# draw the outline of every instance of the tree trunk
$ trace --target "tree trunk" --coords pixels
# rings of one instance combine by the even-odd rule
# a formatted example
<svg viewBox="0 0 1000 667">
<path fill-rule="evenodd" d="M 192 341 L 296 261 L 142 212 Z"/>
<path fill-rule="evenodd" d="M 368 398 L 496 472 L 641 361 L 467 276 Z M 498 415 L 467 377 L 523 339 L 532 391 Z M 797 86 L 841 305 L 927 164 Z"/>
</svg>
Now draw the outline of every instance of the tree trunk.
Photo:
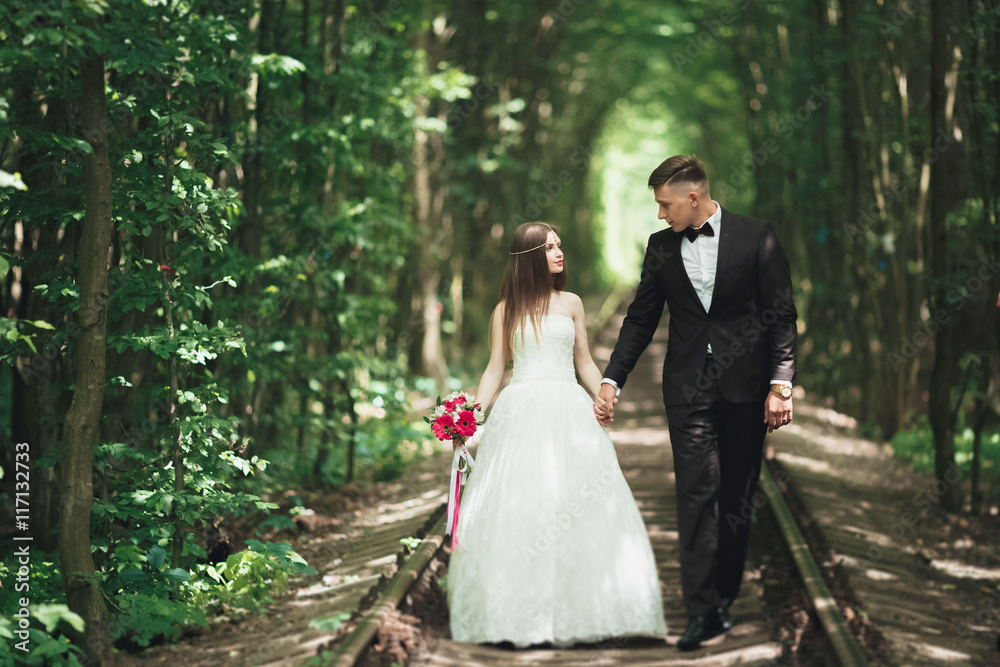
<svg viewBox="0 0 1000 667">
<path fill-rule="evenodd" d="M 989 371 L 990 359 L 986 359 L 984 365 L 980 370 L 977 394 L 971 416 L 973 435 L 971 482 L 971 514 L 976 515 L 981 514 L 982 506 L 981 480 L 982 458 L 982 436 L 986 421 L 992 410 L 992 397 L 991 386 L 995 386 L 996 380 L 990 377 Z"/>
<path fill-rule="evenodd" d="M 983 203 L 981 214 L 977 218 L 977 238 L 986 240 L 979 249 L 983 257 L 1000 257 L 1000 235 L 993 232 L 1000 222 L 997 205 L 1000 194 L 1000 138 L 991 127 L 995 113 L 993 101 L 1000 95 L 1000 39 L 991 26 L 990 15 L 996 11 L 995 7 L 970 0 L 966 3 L 970 14 L 967 24 L 973 26 L 967 57 L 963 58 L 967 80 L 970 84 L 970 105 L 966 108 L 969 126 L 969 164 L 975 165 L 975 189 Z M 982 465 L 982 436 L 1000 393 L 1000 303 L 994 304 L 993 296 L 1000 293 L 1000 276 L 995 275 L 986 283 L 985 300 L 981 305 L 982 311 L 975 316 L 976 324 L 969 337 L 983 364 L 974 408 L 970 420 L 974 434 L 971 479 L 971 512 L 980 515 L 984 507 L 980 476 Z"/>
<path fill-rule="evenodd" d="M 951 393 L 957 378 L 957 353 L 953 327 L 943 326 L 936 336 L 934 344 L 934 363 L 930 382 L 929 401 L 929 416 L 934 438 L 936 478 L 944 484 L 945 491 L 940 500 L 942 508 L 955 513 L 961 509 L 961 491 L 959 483 L 949 484 L 945 478 L 955 461 L 955 413 L 951 405 Z M 931 211 L 930 228 L 933 241 L 930 247 L 933 311 L 946 306 L 945 296 L 949 271 L 947 256 L 948 244 L 947 214 L 951 197 L 949 181 L 949 153 L 944 153 L 931 165 Z M 930 97 L 931 127 L 952 132 L 952 126 L 946 108 L 948 95 L 946 78 L 951 62 L 949 31 L 951 20 L 947 0 L 931 0 L 931 68 Z"/>
<path fill-rule="evenodd" d="M 239 157 L 244 179 L 241 186 L 246 221 L 237 227 L 232 243 L 248 258 L 260 259 L 262 242 L 264 234 L 263 224 L 267 177 L 268 156 L 265 144 L 262 140 L 262 132 L 267 125 L 270 108 L 264 72 L 252 76 L 247 85 L 243 114 L 247 117 L 248 123 L 246 151 Z M 255 425 L 256 415 L 247 419 L 256 389 L 250 381 L 244 381 L 230 399 L 235 413 L 240 415 L 240 437 L 249 439 L 254 453 L 262 447 Z M 271 54 L 272 36 L 274 30 L 273 1 L 263 0 L 260 11 L 250 22 L 250 31 L 257 34 L 257 44 L 250 47 L 260 54 Z M 259 296 L 259 284 L 252 279 L 241 281 L 240 289 L 247 303 L 255 301 Z M 253 315 L 252 310 L 243 314 L 244 321 L 251 321 Z M 256 382 L 261 384 L 265 382 L 261 376 Z"/>
<path fill-rule="evenodd" d="M 843 60 L 838 72 L 841 86 L 846 98 L 841 105 L 841 144 L 843 171 L 841 184 L 843 209 L 849 218 L 862 208 L 862 196 L 867 181 L 866 148 L 859 135 L 866 128 L 863 79 L 858 72 L 859 64 L 851 46 L 857 41 L 858 27 L 857 7 L 854 0 L 841 0 L 842 28 L 841 43 L 848 55 Z M 872 293 L 874 279 L 868 260 L 867 242 L 864 233 L 849 236 L 852 269 L 851 278 L 857 300 L 850 301 L 853 309 L 860 303 L 862 311 L 875 314 L 876 306 Z M 863 375 L 859 379 L 867 396 L 881 396 L 878 380 L 880 374 L 869 341 L 871 327 L 865 325 L 860 318 L 847 316 L 846 320 L 851 337 L 852 349 L 857 352 Z M 879 406 L 874 401 L 862 401 L 859 407 L 861 421 L 865 422 L 877 416 Z"/>
<path fill-rule="evenodd" d="M 432 216 L 432 207 L 434 195 L 431 173 L 432 143 L 427 131 L 421 128 L 419 122 L 415 134 L 413 187 L 416 214 L 418 253 L 418 271 L 420 283 L 420 306 L 422 311 L 424 327 L 419 370 L 423 375 L 434 379 L 441 394 L 447 393 L 447 381 L 449 374 L 442 347 L 440 323 L 441 305 L 437 298 L 441 275 L 439 246 L 443 241 Z M 425 29 L 417 38 L 417 47 L 428 53 L 428 69 L 433 72 L 434 64 L 430 51 L 430 36 Z M 416 100 L 416 116 L 422 120 L 428 116 L 429 99 L 419 94 Z M 425 17 L 430 11 L 425 8 Z"/>
<path fill-rule="evenodd" d="M 172 449 L 171 454 L 174 470 L 174 498 L 171 504 L 174 529 L 172 558 L 171 563 L 174 568 L 180 567 L 185 535 L 185 521 L 179 512 L 184 486 L 185 464 L 183 454 L 183 438 L 178 407 L 178 395 L 181 390 L 176 351 L 171 354 L 169 365 L 169 415 Z M 173 320 L 171 292 L 169 285 L 169 277 L 163 278 L 168 284 L 165 291 L 166 300 L 164 304 L 168 333 L 172 343 L 177 336 Z"/>
<path fill-rule="evenodd" d="M 108 612 L 98 585 L 90 548 L 90 521 L 93 501 L 92 464 L 94 442 L 98 434 L 105 382 L 107 302 L 107 261 L 112 229 L 112 177 L 105 134 L 106 112 L 103 56 L 95 56 L 84 61 L 80 69 L 82 95 L 80 104 L 85 137 L 94 152 L 84 157 L 83 168 L 85 183 L 85 216 L 79 256 L 79 292 L 80 296 L 77 374 L 74 395 L 66 418 L 61 456 L 61 487 L 59 533 L 59 553 L 68 606 L 86 622 L 86 632 L 75 638 L 78 642 L 86 636 L 85 653 L 91 664 L 100 664 L 108 654 L 111 644 Z"/>
</svg>

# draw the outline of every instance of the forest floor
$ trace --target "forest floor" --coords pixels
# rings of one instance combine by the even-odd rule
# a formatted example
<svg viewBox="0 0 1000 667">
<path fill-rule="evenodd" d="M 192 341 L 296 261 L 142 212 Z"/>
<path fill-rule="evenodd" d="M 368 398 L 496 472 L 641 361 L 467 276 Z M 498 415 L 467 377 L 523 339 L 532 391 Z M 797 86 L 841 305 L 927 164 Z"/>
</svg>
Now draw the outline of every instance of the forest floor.
<svg viewBox="0 0 1000 667">
<path fill-rule="evenodd" d="M 410 464 L 399 479 L 358 487 L 352 485 L 334 492 L 303 494 L 302 499 L 312 513 L 297 519 L 298 532 L 283 531 L 263 538 L 255 535 L 256 525 L 231 525 L 226 534 L 238 549 L 245 538 L 287 542 L 317 571 L 316 575 L 292 577 L 287 590 L 274 593 L 274 602 L 260 612 L 214 620 L 207 628 L 192 627 L 180 641 L 151 648 L 138 655 L 124 656 L 120 664 L 150 665 L 177 664 L 187 667 L 201 667 L 303 664 L 303 657 L 342 634 L 308 629 L 309 620 L 331 616 L 330 603 L 333 590 L 355 589 L 346 604 L 338 598 L 333 600 L 334 610 L 357 608 L 357 602 L 380 574 L 391 576 L 395 568 L 395 554 L 403 550 L 396 535 L 381 537 L 387 525 L 403 523 L 402 536 L 413 535 L 429 508 L 445 501 L 451 453 L 443 450 Z M 370 567 L 349 567 L 353 561 L 369 561 Z M 375 553 L 362 552 L 370 546 Z"/>
</svg>

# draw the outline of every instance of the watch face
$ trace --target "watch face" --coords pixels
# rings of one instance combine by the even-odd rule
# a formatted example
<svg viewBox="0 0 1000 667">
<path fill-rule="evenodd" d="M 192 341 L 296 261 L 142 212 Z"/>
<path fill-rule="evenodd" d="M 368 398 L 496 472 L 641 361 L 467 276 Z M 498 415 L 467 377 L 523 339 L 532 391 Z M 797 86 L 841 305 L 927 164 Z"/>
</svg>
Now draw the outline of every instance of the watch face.
<svg viewBox="0 0 1000 667">
<path fill-rule="evenodd" d="M 781 390 L 781 394 L 782 396 L 787 398 L 787 397 L 791 396 L 792 393 L 791 388 L 787 387 L 788 386 L 783 386 Z"/>
</svg>

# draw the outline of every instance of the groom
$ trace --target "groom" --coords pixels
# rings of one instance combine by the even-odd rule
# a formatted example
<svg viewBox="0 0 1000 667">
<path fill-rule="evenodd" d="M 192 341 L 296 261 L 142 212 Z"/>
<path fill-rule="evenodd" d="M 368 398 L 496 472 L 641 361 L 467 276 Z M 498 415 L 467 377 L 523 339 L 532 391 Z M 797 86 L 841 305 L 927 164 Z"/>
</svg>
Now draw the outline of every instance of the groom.
<svg viewBox="0 0 1000 667">
<path fill-rule="evenodd" d="M 687 651 L 733 626 L 728 609 L 740 589 L 750 527 L 741 512 L 753 493 L 759 476 L 764 435 L 792 420 L 791 385 L 795 375 L 796 322 L 788 260 L 770 222 L 731 213 L 710 198 L 707 174 L 696 157 L 680 155 L 669 158 L 653 171 L 648 182 L 660 210 L 657 216 L 671 227 L 649 237 L 637 292 L 629 307 L 593 409 L 602 426 L 612 421 L 618 394 L 658 326 L 665 303 L 669 312 L 669 339 L 661 380 L 675 468 L 683 597 L 690 622 L 677 647 Z"/>
</svg>

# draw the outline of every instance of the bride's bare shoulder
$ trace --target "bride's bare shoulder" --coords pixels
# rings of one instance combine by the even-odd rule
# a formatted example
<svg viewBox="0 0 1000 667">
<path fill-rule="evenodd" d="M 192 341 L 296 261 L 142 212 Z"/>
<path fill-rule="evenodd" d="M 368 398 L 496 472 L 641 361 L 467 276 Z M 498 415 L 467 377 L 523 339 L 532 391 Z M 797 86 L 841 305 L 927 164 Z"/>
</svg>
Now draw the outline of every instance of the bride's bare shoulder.
<svg viewBox="0 0 1000 667">
<path fill-rule="evenodd" d="M 567 315 L 575 319 L 579 316 L 584 316 L 584 309 L 582 299 L 574 293 L 563 291 L 553 298 L 553 304 L 556 308 L 556 312 Z"/>
<path fill-rule="evenodd" d="M 502 327 L 504 316 L 504 309 L 505 305 L 503 301 L 500 301 L 495 307 L 491 314 L 490 319 L 491 325 L 497 327 Z"/>
<path fill-rule="evenodd" d="M 566 300 L 566 303 L 574 306 L 578 306 L 582 307 L 583 303 L 581 298 L 577 294 L 570 292 L 564 291 L 560 293 L 560 297 Z"/>
</svg>

